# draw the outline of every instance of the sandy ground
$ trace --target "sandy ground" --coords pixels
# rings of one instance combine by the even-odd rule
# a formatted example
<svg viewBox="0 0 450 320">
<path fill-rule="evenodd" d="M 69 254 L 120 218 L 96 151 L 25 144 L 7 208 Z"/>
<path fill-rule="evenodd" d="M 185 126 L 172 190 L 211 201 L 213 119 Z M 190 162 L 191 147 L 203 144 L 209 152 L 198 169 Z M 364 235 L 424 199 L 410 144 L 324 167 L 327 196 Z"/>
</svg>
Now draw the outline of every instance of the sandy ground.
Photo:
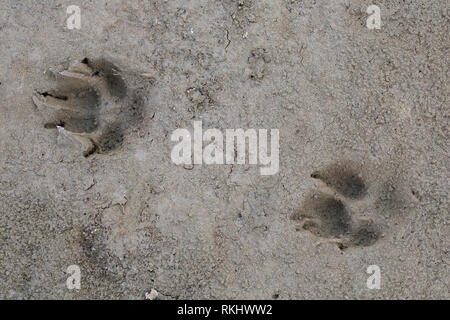
<svg viewBox="0 0 450 320">
<path fill-rule="evenodd" d="M 450 298 L 448 185 L 449 181 L 448 124 L 449 9 L 447 0 L 385 0 L 293 1 L 289 0 L 189 1 L 32 1 L 0 0 L 0 299 L 141 299 L 154 288 L 162 299 L 201 298 L 303 299 Z M 116 108 L 114 112 L 98 113 L 92 118 L 116 126 L 115 134 L 85 158 L 82 146 L 63 130 L 48 126 L 48 119 L 32 100 L 32 94 L 48 92 L 60 85 L 48 68 L 62 68 L 86 58 L 96 77 L 109 79 L 110 90 L 93 90 L 99 103 Z M 256 165 L 209 165 L 177 166 L 171 160 L 171 134 L 177 127 L 192 130 L 193 122 L 201 120 L 204 128 L 280 129 L 280 168 L 278 174 L 263 176 Z M 381 8 L 382 29 L 368 30 L 366 8 L 373 3 Z M 68 5 L 78 5 L 81 10 L 81 29 L 68 30 L 66 23 Z M 68 265 L 81 267 L 81 290 L 69 290 L 66 285 Z M 381 289 L 367 289 L 368 265 L 381 267 Z M 74 85 L 65 88 L 68 95 L 74 93 Z M 72 122 L 72 126 L 87 126 L 86 122 Z"/>
</svg>

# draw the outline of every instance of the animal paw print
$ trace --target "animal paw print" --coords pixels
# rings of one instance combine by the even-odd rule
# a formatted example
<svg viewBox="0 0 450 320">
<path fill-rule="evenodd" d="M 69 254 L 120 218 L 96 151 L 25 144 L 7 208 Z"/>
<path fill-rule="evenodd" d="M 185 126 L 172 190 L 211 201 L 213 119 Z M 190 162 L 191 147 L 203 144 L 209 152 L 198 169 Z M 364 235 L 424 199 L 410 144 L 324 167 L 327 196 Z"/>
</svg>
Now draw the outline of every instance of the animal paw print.
<svg viewBox="0 0 450 320">
<path fill-rule="evenodd" d="M 251 51 L 251 55 L 249 56 L 248 61 L 250 68 L 251 72 L 250 73 L 250 79 L 255 80 L 262 80 L 264 77 L 266 73 L 266 64 L 270 63 L 271 60 L 269 55 L 266 50 L 267 49 L 262 48 L 258 48 Z"/>
<path fill-rule="evenodd" d="M 349 207 L 350 202 L 358 201 L 364 199 L 367 194 L 366 184 L 356 170 L 352 169 L 350 165 L 331 165 L 323 170 L 311 173 L 311 177 L 322 182 L 320 189 L 310 193 L 305 200 L 301 208 L 291 216 L 291 219 L 298 222 L 297 230 L 305 230 L 310 232 L 316 236 L 324 239 L 328 242 L 336 243 L 341 250 L 350 247 L 363 247 L 373 245 L 378 239 L 380 235 L 379 228 L 370 220 L 359 218 L 353 213 Z"/>
<path fill-rule="evenodd" d="M 49 69 L 56 78 L 58 85 L 57 89 L 34 94 L 32 99 L 37 108 L 46 120 L 44 128 L 58 129 L 80 144 L 85 158 L 95 152 L 104 153 L 116 149 L 122 144 L 124 137 L 124 131 L 128 125 L 141 116 L 142 107 L 135 98 L 130 101 L 125 83 L 115 66 L 103 60 L 92 64 L 86 58 L 81 61 L 76 61 L 67 68 L 60 66 Z"/>
</svg>

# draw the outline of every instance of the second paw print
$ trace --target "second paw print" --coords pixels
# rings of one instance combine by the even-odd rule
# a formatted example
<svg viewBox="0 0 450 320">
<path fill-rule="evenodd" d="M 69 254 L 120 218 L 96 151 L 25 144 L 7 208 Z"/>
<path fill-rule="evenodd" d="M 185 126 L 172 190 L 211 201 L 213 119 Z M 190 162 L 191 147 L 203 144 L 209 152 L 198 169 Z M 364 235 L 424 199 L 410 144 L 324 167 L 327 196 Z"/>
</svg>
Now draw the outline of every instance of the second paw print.
<svg viewBox="0 0 450 320">
<path fill-rule="evenodd" d="M 356 165 L 349 163 L 347 164 L 334 164 L 329 166 L 322 170 L 313 172 L 310 177 L 320 181 L 320 186 L 308 194 L 300 208 L 291 217 L 297 224 L 297 230 L 302 231 L 308 231 L 322 240 L 319 242 L 330 242 L 335 243 L 342 250 L 351 247 L 364 247 L 373 245 L 380 238 L 381 234 L 380 229 L 371 219 L 363 218 L 357 213 L 352 211 L 351 207 L 354 203 L 365 199 L 368 195 L 368 191 L 366 183 L 361 176 Z"/>
</svg>

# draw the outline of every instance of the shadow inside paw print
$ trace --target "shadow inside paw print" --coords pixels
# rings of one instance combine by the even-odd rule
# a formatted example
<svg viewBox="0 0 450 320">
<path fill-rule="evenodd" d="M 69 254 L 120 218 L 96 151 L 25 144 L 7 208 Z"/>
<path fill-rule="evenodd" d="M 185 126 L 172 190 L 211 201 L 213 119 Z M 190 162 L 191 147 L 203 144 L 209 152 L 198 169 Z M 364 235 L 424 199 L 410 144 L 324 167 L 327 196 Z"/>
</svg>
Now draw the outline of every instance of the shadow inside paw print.
<svg viewBox="0 0 450 320">
<path fill-rule="evenodd" d="M 368 246 L 373 245 L 377 241 L 381 234 L 379 229 L 373 222 L 369 221 L 359 221 L 352 227 L 351 240 L 351 244 L 354 246 Z"/>
<path fill-rule="evenodd" d="M 348 207 L 345 202 L 364 198 L 367 194 L 366 184 L 356 170 L 342 165 L 330 166 L 323 170 L 314 172 L 311 177 L 321 181 L 328 187 L 321 191 L 315 191 L 310 193 L 305 200 L 301 208 L 291 216 L 292 220 L 299 222 L 297 230 L 306 230 L 318 237 L 326 239 L 337 244 L 340 249 L 344 249 L 348 247 L 361 247 L 373 245 L 378 239 L 380 235 L 379 229 L 373 222 L 368 220 L 356 219 Z M 335 193 L 336 192 L 351 200 L 342 200 L 337 197 Z"/>
<path fill-rule="evenodd" d="M 342 202 L 326 194 L 320 192 L 310 195 L 305 201 L 302 210 L 293 215 L 292 219 L 301 221 L 301 229 L 309 231 L 317 236 L 327 238 L 335 238 L 347 235 L 350 233 L 351 225 L 351 217 Z M 309 213 L 311 212 L 315 213 L 312 215 Z"/>
<path fill-rule="evenodd" d="M 325 183 L 326 185 L 335 190 L 344 196 L 353 199 L 360 199 L 364 197 L 367 193 L 366 186 L 364 182 L 360 176 L 357 171 L 350 167 L 345 165 L 331 165 L 326 168 L 320 172 L 316 171 L 310 175 L 313 178 L 318 179 Z"/>
<path fill-rule="evenodd" d="M 112 64 L 104 60 L 91 62 L 86 58 L 80 61 L 75 61 L 68 67 L 58 66 L 49 69 L 55 77 L 58 85 L 56 89 L 34 94 L 32 99 L 37 108 L 46 120 L 44 127 L 49 129 L 56 128 L 61 132 L 81 144 L 83 155 L 87 156 L 95 152 L 104 153 L 118 148 L 124 140 L 124 132 L 129 124 L 136 124 L 138 120 L 142 118 L 142 105 L 137 97 L 129 98 L 127 87 L 120 74 L 120 70 Z"/>
</svg>

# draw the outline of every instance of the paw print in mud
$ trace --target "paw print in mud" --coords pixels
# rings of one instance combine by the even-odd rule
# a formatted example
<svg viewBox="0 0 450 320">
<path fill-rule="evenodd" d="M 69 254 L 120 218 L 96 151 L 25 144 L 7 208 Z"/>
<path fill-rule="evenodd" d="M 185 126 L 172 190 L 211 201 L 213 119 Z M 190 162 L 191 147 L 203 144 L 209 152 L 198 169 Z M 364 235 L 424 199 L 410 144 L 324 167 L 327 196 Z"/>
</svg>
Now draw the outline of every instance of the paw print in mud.
<svg viewBox="0 0 450 320">
<path fill-rule="evenodd" d="M 104 153 L 118 148 L 123 142 L 126 129 L 131 125 L 136 123 L 141 119 L 143 106 L 139 97 L 134 94 L 130 95 L 118 69 L 112 64 L 102 60 L 91 64 L 86 58 L 80 61 L 75 61 L 67 68 L 60 66 L 49 69 L 56 78 L 57 85 L 56 89 L 34 94 L 32 100 L 45 119 L 45 128 L 52 129 L 58 129 L 80 144 L 84 156 L 89 156 L 95 152 Z"/>
<path fill-rule="evenodd" d="M 319 238 L 326 239 L 326 241 L 336 243 L 341 250 L 350 247 L 363 247 L 373 245 L 379 238 L 381 234 L 380 229 L 373 221 L 359 217 L 350 208 L 350 204 L 357 201 L 363 201 L 367 194 L 367 189 L 366 184 L 357 170 L 353 168 L 351 164 L 343 165 L 337 164 L 328 167 L 321 171 L 312 172 L 311 177 L 322 182 L 318 189 L 308 194 L 300 209 L 291 216 L 291 219 L 298 223 L 297 230 L 302 231 L 308 231 Z"/>
</svg>

